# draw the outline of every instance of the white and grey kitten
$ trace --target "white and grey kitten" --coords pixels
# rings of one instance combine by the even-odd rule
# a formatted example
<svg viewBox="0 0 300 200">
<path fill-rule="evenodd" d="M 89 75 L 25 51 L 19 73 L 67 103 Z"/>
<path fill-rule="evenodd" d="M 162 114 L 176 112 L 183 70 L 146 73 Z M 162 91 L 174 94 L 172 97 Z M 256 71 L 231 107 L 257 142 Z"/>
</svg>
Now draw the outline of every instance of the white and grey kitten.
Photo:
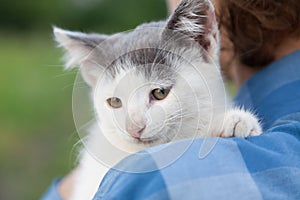
<svg viewBox="0 0 300 200">
<path fill-rule="evenodd" d="M 104 175 L 109 168 L 105 163 L 97 161 L 98 154 L 110 154 L 102 143 L 104 137 L 112 144 L 123 151 L 133 153 L 145 148 L 185 138 L 218 136 L 227 137 L 244 137 L 258 135 L 262 132 L 257 119 L 249 112 L 237 108 L 233 108 L 228 104 L 218 66 L 219 59 L 219 35 L 213 5 L 207 0 L 183 0 L 167 21 L 144 24 L 129 32 L 110 35 L 88 34 L 67 31 L 54 27 L 55 38 L 60 45 L 67 50 L 68 56 L 66 67 L 69 68 L 78 65 L 85 81 L 91 86 L 93 100 L 97 121 L 90 129 L 89 136 L 85 142 L 85 148 L 82 149 L 75 187 L 73 188 L 72 200 L 92 199 Z M 125 154 L 117 158 L 112 164 L 126 156 Z"/>
</svg>

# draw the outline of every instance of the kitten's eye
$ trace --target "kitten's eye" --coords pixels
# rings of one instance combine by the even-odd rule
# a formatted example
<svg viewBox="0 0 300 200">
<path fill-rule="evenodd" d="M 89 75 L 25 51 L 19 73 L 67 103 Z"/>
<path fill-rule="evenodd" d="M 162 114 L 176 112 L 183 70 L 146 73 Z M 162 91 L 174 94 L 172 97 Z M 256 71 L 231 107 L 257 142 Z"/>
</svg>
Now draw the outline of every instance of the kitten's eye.
<svg viewBox="0 0 300 200">
<path fill-rule="evenodd" d="M 151 93 L 155 100 L 162 100 L 166 98 L 170 91 L 170 89 L 159 88 L 152 90 L 152 91 Z"/>
<path fill-rule="evenodd" d="M 112 107 L 114 108 L 118 108 L 122 107 L 122 103 L 121 99 L 120 99 L 116 97 L 112 97 L 112 98 L 107 99 L 107 103 Z"/>
</svg>

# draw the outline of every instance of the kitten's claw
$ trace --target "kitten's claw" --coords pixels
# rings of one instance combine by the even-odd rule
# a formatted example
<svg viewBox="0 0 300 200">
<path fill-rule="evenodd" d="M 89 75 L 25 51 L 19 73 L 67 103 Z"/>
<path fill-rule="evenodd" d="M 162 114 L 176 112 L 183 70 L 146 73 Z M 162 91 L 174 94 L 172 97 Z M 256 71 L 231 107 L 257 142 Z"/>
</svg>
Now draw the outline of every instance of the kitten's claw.
<svg viewBox="0 0 300 200">
<path fill-rule="evenodd" d="M 235 109 L 228 111 L 225 115 L 224 127 L 220 136 L 223 137 L 239 137 L 244 138 L 250 136 L 257 136 L 261 134 L 262 130 L 258 120 L 254 115 L 247 111 L 236 109 Z"/>
</svg>

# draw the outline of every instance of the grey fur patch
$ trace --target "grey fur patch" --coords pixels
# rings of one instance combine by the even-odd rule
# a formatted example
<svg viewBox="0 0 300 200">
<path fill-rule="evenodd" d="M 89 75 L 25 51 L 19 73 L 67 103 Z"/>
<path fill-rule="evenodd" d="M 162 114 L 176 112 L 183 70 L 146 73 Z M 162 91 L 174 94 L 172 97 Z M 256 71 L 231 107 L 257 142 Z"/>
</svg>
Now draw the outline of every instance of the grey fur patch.
<svg viewBox="0 0 300 200">
<path fill-rule="evenodd" d="M 112 63 L 110 67 L 107 68 L 107 72 L 109 73 L 111 77 L 115 77 L 117 73 L 121 70 L 127 70 L 133 67 L 137 74 L 142 74 L 148 81 L 155 80 L 164 80 L 175 84 L 176 76 L 176 72 L 177 70 L 175 65 L 175 60 L 181 60 L 180 56 L 174 54 L 168 51 L 155 48 L 145 48 L 129 52 L 128 54 L 123 55 L 117 60 Z"/>
<path fill-rule="evenodd" d="M 82 44 L 88 46 L 92 48 L 96 48 L 100 43 L 106 39 L 107 39 L 108 36 L 104 35 L 96 34 L 91 34 L 87 35 L 69 35 L 70 38 L 74 40 L 76 40 L 82 42 Z"/>
</svg>

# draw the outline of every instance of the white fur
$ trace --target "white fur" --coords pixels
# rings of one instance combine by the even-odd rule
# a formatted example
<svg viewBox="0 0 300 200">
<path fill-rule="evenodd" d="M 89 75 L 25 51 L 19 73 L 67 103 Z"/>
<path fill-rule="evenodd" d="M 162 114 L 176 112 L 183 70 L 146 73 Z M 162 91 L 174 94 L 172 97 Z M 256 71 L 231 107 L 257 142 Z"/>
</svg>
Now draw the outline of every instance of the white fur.
<svg viewBox="0 0 300 200">
<path fill-rule="evenodd" d="M 189 77 L 189 84 L 197 86 L 202 90 L 192 88 L 200 92 L 197 95 L 203 99 L 204 101 L 200 102 L 190 102 L 194 99 L 184 98 L 187 94 L 182 92 L 184 89 L 181 83 L 174 87 L 166 100 L 158 103 L 158 104 L 147 109 L 145 102 L 148 98 L 148 94 L 150 90 L 159 87 L 152 83 L 148 84 L 142 77 L 136 76 L 134 72 L 121 72 L 114 82 L 104 85 L 98 85 L 95 90 L 94 101 L 96 105 L 96 109 L 98 116 L 101 121 L 96 127 L 100 127 L 101 130 L 95 128 L 91 129 L 90 136 L 86 144 L 87 148 L 92 150 L 91 146 L 97 146 L 98 148 L 91 151 L 83 150 L 81 161 L 81 168 L 78 177 L 78 182 L 75 186 L 73 200 L 86 199 L 90 199 L 97 189 L 102 178 L 109 168 L 103 164 L 96 160 L 97 155 L 96 151 L 105 151 L 98 141 L 104 140 L 100 136 L 101 133 L 117 148 L 129 153 L 133 153 L 148 147 L 183 138 L 194 137 L 198 132 L 197 122 L 200 114 L 195 112 L 195 104 L 198 108 L 198 103 L 205 108 L 210 107 L 210 102 L 205 100 L 203 95 L 208 93 L 204 92 L 198 76 L 194 76 L 195 72 L 191 69 L 182 73 L 183 79 Z M 156 138 L 155 142 L 148 144 L 139 143 L 125 132 L 126 118 L 133 113 L 137 113 L 139 117 L 151 118 L 142 136 L 143 138 L 152 137 Z M 178 131 L 172 133 L 181 135 L 170 135 L 166 138 L 164 134 L 171 133 L 166 129 L 160 130 L 160 127 L 167 128 L 164 124 L 168 113 L 173 113 L 178 107 L 183 106 L 175 104 L 176 98 L 176 94 L 180 95 L 181 91 L 180 103 L 186 106 L 186 113 L 193 113 L 188 117 L 182 117 L 182 127 L 178 127 Z M 112 96 L 116 96 L 122 99 L 124 106 L 120 109 L 114 110 L 107 105 L 105 100 Z M 209 118 L 203 117 L 200 125 L 199 132 L 203 135 L 210 136 L 201 131 L 207 132 L 208 127 L 203 127 L 209 123 Z M 210 111 L 204 109 L 201 115 L 205 116 L 209 115 Z M 134 93 L 138 86 L 145 85 L 144 87 Z M 164 112 L 158 113 L 163 106 Z M 127 84 L 118 84 L 121 82 Z M 115 89 L 119 85 L 120 88 Z M 124 157 L 119 157 L 120 160 Z M 155 107 L 158 107 L 156 111 Z"/>
<path fill-rule="evenodd" d="M 250 136 L 257 136 L 261 134 L 262 130 L 257 118 L 250 112 L 242 109 L 235 108 L 230 110 L 226 113 L 224 121 L 226 122 L 221 135 L 223 137 L 239 137 L 244 138 Z"/>
</svg>

